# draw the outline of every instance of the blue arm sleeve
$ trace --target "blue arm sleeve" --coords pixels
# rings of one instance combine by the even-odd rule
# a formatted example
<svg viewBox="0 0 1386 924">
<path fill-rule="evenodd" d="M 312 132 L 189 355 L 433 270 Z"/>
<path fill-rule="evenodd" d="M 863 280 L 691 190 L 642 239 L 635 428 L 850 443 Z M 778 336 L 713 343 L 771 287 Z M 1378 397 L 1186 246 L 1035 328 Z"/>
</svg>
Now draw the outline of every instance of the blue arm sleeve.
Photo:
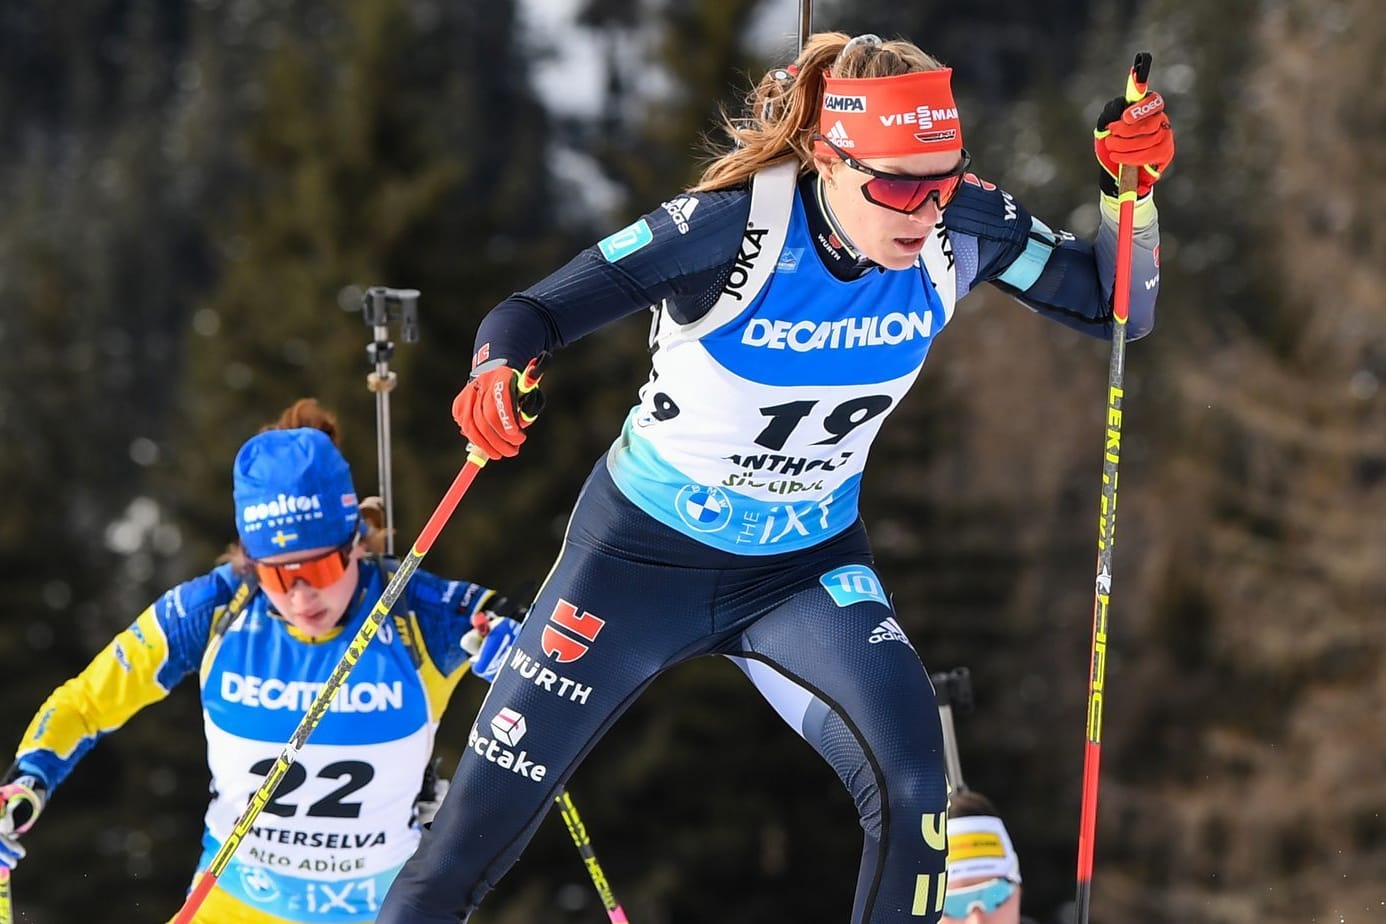
<svg viewBox="0 0 1386 924">
<path fill-rule="evenodd" d="M 479 362 L 501 358 L 518 369 L 540 352 L 558 349 L 613 321 L 667 300 L 675 302 L 685 324 L 706 311 L 713 301 L 702 296 L 722 284 L 736 259 L 751 204 L 747 188 L 682 195 L 650 212 L 632 224 L 579 253 L 568 264 L 531 287 L 504 300 L 484 318 L 476 336 L 476 355 Z"/>
<path fill-rule="evenodd" d="M 485 608 L 496 597 L 493 590 L 469 582 L 448 580 L 420 570 L 412 578 L 407 589 L 409 608 L 415 613 L 426 654 L 443 676 L 449 676 L 467 662 L 470 656 L 461 646 L 462 637 L 472 628 L 471 617 Z"/>
<path fill-rule="evenodd" d="M 980 282 L 990 282 L 1033 310 L 1082 333 L 1109 339 L 1113 330 L 1111 302 L 1115 264 L 1116 220 L 1106 207 L 1094 241 L 1080 241 L 1068 232 L 1054 230 L 1031 214 L 1009 194 L 990 183 L 969 176 L 943 215 L 957 259 L 960 297 Z M 1149 197 L 1138 209 L 1133 262 L 1128 338 L 1135 339 L 1148 334 L 1154 325 L 1154 310 L 1158 289 L 1158 216 Z"/>
</svg>

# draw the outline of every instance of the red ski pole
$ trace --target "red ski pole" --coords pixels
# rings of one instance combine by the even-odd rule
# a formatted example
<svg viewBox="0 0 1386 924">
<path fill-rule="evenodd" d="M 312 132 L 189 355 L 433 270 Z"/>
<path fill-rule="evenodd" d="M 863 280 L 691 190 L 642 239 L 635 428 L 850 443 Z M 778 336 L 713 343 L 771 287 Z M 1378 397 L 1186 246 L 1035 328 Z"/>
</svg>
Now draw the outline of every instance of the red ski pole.
<svg viewBox="0 0 1386 924">
<path fill-rule="evenodd" d="M 1138 166 L 1122 165 L 1119 172 L 1119 218 L 1113 299 L 1113 330 L 1106 418 L 1090 672 L 1087 706 L 1087 721 L 1077 875 L 1076 924 L 1087 924 L 1090 904 L 1100 760 L 1102 714 L 1105 685 L 1109 604 L 1111 585 L 1121 431 L 1126 329 L 1129 314 L 1131 270 Z M 1138 53 L 1128 78 L 1125 99 L 1134 103 L 1144 97 L 1153 56 L 1147 52 Z"/>
</svg>

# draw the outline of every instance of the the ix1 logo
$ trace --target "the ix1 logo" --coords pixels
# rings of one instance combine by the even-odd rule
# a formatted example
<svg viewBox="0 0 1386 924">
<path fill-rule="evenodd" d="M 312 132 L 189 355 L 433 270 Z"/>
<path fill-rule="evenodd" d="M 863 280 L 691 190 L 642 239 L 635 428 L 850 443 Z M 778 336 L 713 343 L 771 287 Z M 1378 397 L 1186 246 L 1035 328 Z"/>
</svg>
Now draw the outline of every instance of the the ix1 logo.
<svg viewBox="0 0 1386 924">
<path fill-rule="evenodd" d="M 561 663 L 570 663 L 583 657 L 589 649 L 589 643 L 594 642 L 604 626 L 605 621 L 584 610 L 580 615 L 576 605 L 560 598 L 556 605 L 547 625 L 543 629 L 541 641 L 544 652 Z"/>
</svg>

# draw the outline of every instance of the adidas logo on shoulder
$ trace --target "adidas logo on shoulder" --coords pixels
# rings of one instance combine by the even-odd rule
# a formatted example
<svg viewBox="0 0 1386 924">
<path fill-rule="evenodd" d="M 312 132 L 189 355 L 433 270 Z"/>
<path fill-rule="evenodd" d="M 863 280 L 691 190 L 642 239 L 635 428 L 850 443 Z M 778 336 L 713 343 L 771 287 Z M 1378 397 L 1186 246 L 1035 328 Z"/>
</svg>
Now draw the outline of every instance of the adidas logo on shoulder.
<svg viewBox="0 0 1386 924">
<path fill-rule="evenodd" d="M 855 143 L 849 136 L 841 120 L 837 120 L 827 133 L 827 137 L 829 141 L 841 148 L 848 149 L 855 147 Z"/>
<path fill-rule="evenodd" d="M 672 219 L 680 234 L 687 234 L 689 227 L 689 223 L 699 201 L 696 196 L 680 196 L 668 202 L 663 202 L 662 206 Z"/>
<path fill-rule="evenodd" d="M 908 638 L 895 619 L 890 617 L 878 624 L 872 631 L 868 640 L 870 644 L 878 644 L 889 641 L 897 641 L 913 648 Z"/>
</svg>

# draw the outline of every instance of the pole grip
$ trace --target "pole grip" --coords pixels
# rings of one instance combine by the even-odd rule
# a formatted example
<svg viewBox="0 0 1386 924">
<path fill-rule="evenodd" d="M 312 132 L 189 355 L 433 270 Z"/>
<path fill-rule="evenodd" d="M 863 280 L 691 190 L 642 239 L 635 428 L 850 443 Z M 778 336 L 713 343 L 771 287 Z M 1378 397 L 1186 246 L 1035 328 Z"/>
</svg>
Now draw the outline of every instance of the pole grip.
<svg viewBox="0 0 1386 924">
<path fill-rule="evenodd" d="M 544 351 L 529 361 L 522 372 L 518 373 L 517 387 L 520 394 L 525 395 L 539 387 L 545 369 L 551 357 L 551 353 Z"/>
<path fill-rule="evenodd" d="M 1152 54 L 1146 50 L 1136 54 L 1132 67 L 1129 73 L 1125 93 L 1125 100 L 1129 103 L 1139 102 L 1147 94 L 1149 76 L 1153 60 Z M 1118 184 L 1119 202 L 1134 202 L 1138 185 L 1140 167 L 1133 165 L 1123 164 L 1119 171 Z"/>
<path fill-rule="evenodd" d="M 1143 98 L 1148 89 L 1148 80 L 1153 58 L 1152 54 L 1146 50 L 1136 54 L 1130 74 L 1125 95 L 1127 102 L 1136 102 Z"/>
</svg>

